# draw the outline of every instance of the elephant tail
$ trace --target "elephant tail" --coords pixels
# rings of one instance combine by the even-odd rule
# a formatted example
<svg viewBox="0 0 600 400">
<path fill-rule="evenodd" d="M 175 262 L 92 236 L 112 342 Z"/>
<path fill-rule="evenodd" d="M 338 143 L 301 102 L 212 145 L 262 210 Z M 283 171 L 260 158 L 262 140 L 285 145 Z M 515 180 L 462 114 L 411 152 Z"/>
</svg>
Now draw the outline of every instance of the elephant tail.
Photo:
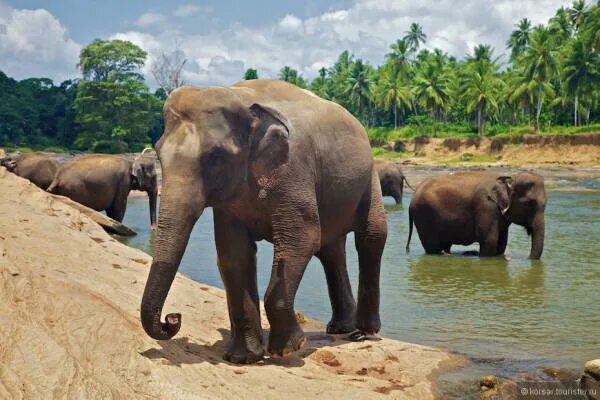
<svg viewBox="0 0 600 400">
<path fill-rule="evenodd" d="M 407 186 L 414 191 L 416 190 L 409 184 L 409 183 L 406 178 L 406 177 L 403 176 L 403 179 Z"/>
<path fill-rule="evenodd" d="M 412 235 L 413 227 L 413 221 L 412 214 L 410 208 L 409 209 L 409 233 L 405 250 L 407 254 L 409 252 L 409 248 Z"/>
</svg>

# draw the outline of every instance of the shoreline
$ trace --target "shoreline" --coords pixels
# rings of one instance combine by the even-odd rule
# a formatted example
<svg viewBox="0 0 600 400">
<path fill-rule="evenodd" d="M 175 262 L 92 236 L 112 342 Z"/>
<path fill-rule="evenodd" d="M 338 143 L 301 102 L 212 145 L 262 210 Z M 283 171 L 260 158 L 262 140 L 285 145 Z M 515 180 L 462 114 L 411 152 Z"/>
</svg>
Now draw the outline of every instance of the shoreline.
<svg viewBox="0 0 600 400">
<path fill-rule="evenodd" d="M 434 385 L 437 376 L 465 362 L 463 358 L 444 350 L 386 338 L 376 342 L 345 342 L 337 335 L 325 335 L 323 323 L 309 319 L 302 325 L 309 339 L 308 344 L 296 354 L 284 359 L 268 359 L 256 365 L 233 365 L 221 359 L 229 333 L 224 291 L 177 274 L 163 313 L 178 311 L 183 313 L 182 329 L 173 340 L 162 342 L 153 340 L 145 334 L 139 322 L 139 304 L 151 258 L 141 251 L 121 244 L 79 211 L 55 199 L 28 182 L 0 168 L 0 182 L 4 189 L 0 195 L 0 284 L 3 288 L 0 298 L 0 349 L 0 397 L 17 398 L 79 397 L 174 398 L 280 398 L 282 387 L 287 398 L 384 398 L 419 399 L 435 398 L 439 391 Z M 263 312 L 263 328 L 269 329 Z"/>
</svg>

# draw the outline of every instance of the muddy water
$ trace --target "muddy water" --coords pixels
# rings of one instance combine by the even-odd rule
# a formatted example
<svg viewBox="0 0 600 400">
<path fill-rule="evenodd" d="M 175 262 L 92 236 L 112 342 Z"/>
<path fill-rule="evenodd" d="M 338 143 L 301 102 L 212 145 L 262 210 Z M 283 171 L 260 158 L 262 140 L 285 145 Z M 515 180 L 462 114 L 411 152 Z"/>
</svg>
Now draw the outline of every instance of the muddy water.
<svg viewBox="0 0 600 400">
<path fill-rule="evenodd" d="M 523 228 L 516 226 L 511 227 L 507 252 L 510 262 L 501 257 L 484 259 L 456 254 L 449 256 L 426 256 L 417 237 L 413 236 L 410 255 L 404 249 L 407 237 L 407 208 L 411 194 L 405 194 L 404 206 L 396 206 L 386 199 L 389 234 L 383 260 L 381 287 L 382 334 L 397 339 L 440 347 L 468 356 L 473 361 L 463 369 L 439 377 L 440 387 L 447 397 L 478 397 L 477 380 L 480 375 L 491 373 L 506 377 L 548 366 L 580 369 L 586 360 L 600 357 L 600 180 L 597 175 L 576 173 L 559 176 L 548 173 L 547 180 L 554 189 L 548 192 L 546 243 L 542 261 L 527 261 L 530 242 Z M 211 209 L 207 209 L 195 227 L 181 266 L 180 271 L 194 279 L 222 288 L 222 283 L 216 266 Z M 317 260 L 312 259 L 298 291 L 295 308 L 326 322 L 330 316 L 330 307 L 323 271 Z M 150 253 L 152 241 L 149 231 L 147 201 L 143 199 L 130 199 L 125 222 L 139 232 L 137 236 L 125 242 Z M 267 285 L 271 269 L 272 245 L 262 241 L 258 246 L 258 279 L 261 298 Z M 351 234 L 347 241 L 348 266 L 354 290 L 357 286 L 357 259 Z M 409 180 L 420 181 L 420 171 L 413 170 L 408 173 Z M 474 246 L 453 248 L 454 253 L 478 248 Z"/>
</svg>

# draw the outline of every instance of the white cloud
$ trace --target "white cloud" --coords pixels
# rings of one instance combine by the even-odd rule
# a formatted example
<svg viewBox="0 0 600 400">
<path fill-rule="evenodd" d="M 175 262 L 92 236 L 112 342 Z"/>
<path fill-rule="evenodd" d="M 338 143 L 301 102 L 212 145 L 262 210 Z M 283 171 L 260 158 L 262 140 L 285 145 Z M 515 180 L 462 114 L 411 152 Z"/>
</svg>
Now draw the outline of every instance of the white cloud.
<svg viewBox="0 0 600 400">
<path fill-rule="evenodd" d="M 186 5 L 179 6 L 173 13 L 174 16 L 179 17 L 185 17 L 193 15 L 198 13 L 203 9 L 200 6 L 192 4 L 184 4 Z"/>
<path fill-rule="evenodd" d="M 29 77 L 50 77 L 58 81 L 74 77 L 78 74 L 76 66 L 81 46 L 70 38 L 67 30 L 51 13 L 44 9 L 28 10 L 24 9 L 20 10 L 0 4 L 0 26 L 4 27 L 0 32 L 0 67 L 7 75 L 21 79 Z"/>
<path fill-rule="evenodd" d="M 152 12 L 148 12 L 143 14 L 135 21 L 135 25 L 136 25 L 142 28 L 148 28 L 152 26 L 164 23 L 166 21 L 166 17 L 160 14 Z"/>
<path fill-rule="evenodd" d="M 453 0 L 356 0 L 350 7 L 335 9 L 307 18 L 289 14 L 258 26 L 247 26 L 237 22 L 223 24 L 201 35 L 194 31 L 196 25 L 187 25 L 175 19 L 201 12 L 205 7 L 188 4 L 175 9 L 171 15 L 149 12 L 137 18 L 135 30 L 116 33 L 110 37 L 129 40 L 139 45 L 149 53 L 149 60 L 143 72 L 151 85 L 153 81 L 150 71 L 151 61 L 163 52 L 172 52 L 177 43 L 188 60 L 183 76 L 189 83 L 199 85 L 228 85 L 240 79 L 245 69 L 250 67 L 257 68 L 260 77 L 275 78 L 282 66 L 289 65 L 297 69 L 307 78 L 314 78 L 322 66 L 331 66 L 344 49 L 374 64 L 380 64 L 393 41 L 403 36 L 412 21 L 421 24 L 428 38 L 426 48 L 438 47 L 459 58 L 470 52 L 475 44 L 484 43 L 494 46 L 497 56 L 505 52 L 505 41 L 519 18 L 531 18 L 534 24 L 546 22 L 561 5 L 569 5 L 571 0 L 463 0 L 459 5 Z M 75 66 L 80 46 L 69 38 L 67 30 L 46 10 L 16 10 L 0 6 L 0 25 L 6 25 L 6 34 L 0 28 L 0 67 L 18 76 L 28 73 L 35 75 L 60 76 L 76 76 Z M 31 65 L 38 65 L 35 73 L 25 69 Z"/>
<path fill-rule="evenodd" d="M 319 68 L 332 65 L 343 50 L 349 50 L 354 54 L 374 64 L 381 63 L 391 43 L 402 36 L 413 21 L 422 25 L 428 39 L 426 47 L 430 48 L 439 47 L 450 54 L 460 58 L 472 50 L 475 45 L 485 43 L 494 46 L 496 55 L 505 53 L 505 41 L 519 19 L 525 17 L 532 19 L 534 24 L 546 22 L 561 5 L 568 5 L 566 0 L 499 0 L 492 2 L 485 0 L 465 0 L 458 6 L 454 0 L 432 0 L 417 2 L 406 0 L 357 0 L 349 8 L 333 10 L 308 18 L 302 19 L 290 14 L 259 27 L 249 27 L 236 23 L 204 35 L 183 33 L 168 29 L 141 39 L 140 33 L 130 32 L 119 34 L 121 38 L 129 38 L 144 47 L 151 40 L 151 48 L 146 48 L 152 58 L 164 51 L 169 52 L 176 41 L 189 60 L 184 76 L 191 83 L 201 85 L 221 84 L 228 85 L 240 79 L 245 68 L 256 67 L 261 77 L 276 78 L 280 68 L 287 64 L 298 69 L 305 77 L 312 78 L 317 76 Z"/>
</svg>

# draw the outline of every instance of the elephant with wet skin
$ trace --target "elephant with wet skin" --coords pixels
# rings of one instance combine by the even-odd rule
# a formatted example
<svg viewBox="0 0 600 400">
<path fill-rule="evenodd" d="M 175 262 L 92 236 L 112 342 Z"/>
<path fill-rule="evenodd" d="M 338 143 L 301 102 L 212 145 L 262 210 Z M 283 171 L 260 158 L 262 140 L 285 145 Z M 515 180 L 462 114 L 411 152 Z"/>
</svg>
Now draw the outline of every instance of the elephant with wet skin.
<svg viewBox="0 0 600 400">
<path fill-rule="evenodd" d="M 156 225 L 156 214 L 158 190 L 157 176 L 154 164 L 154 157 L 140 155 L 133 161 L 114 155 L 97 154 L 84 156 L 70 161 L 63 165 L 58 171 L 54 180 L 48 189 L 49 192 L 67 197 L 94 210 L 101 211 L 105 210 L 107 215 L 117 221 L 122 222 L 127 206 L 127 200 L 130 190 L 139 190 L 147 192 L 149 200 L 150 216 L 150 223 L 153 230 Z"/>
<path fill-rule="evenodd" d="M 5 167 L 8 171 L 13 173 L 30 181 L 45 191 L 50 186 L 59 168 L 59 164 L 48 154 L 37 152 L 30 153 L 10 155 L 0 160 L 0 166 Z"/>
<path fill-rule="evenodd" d="M 407 245 L 408 250 L 414 223 L 425 251 L 430 254 L 449 253 L 452 245 L 469 245 L 476 242 L 480 244 L 480 256 L 494 256 L 504 254 L 507 243 L 509 227 L 512 223 L 523 226 L 531 237 L 530 259 L 540 259 L 544 246 L 546 193 L 542 176 L 529 172 L 523 172 L 513 176 L 505 176 L 494 173 L 482 172 L 465 172 L 467 173 L 445 174 L 429 178 L 419 185 L 411 201 L 409 211 L 409 235 Z"/>
<path fill-rule="evenodd" d="M 342 107 L 283 81 L 249 80 L 227 87 L 196 88 L 182 87 L 171 93 L 164 106 L 165 131 L 156 147 L 161 162 L 163 182 L 157 233 L 152 264 L 141 303 L 141 322 L 148 335 L 157 340 L 169 340 L 180 330 L 182 314 L 168 313 L 164 323 L 161 319 L 164 304 L 194 225 L 206 207 L 212 207 L 218 266 L 225 287 L 231 327 L 231 337 L 224 358 L 233 363 L 251 363 L 262 359 L 264 352 L 256 269 L 256 241 L 266 240 L 274 244 L 271 278 L 264 297 L 264 305 L 271 329 L 267 348 L 272 357 L 286 356 L 303 347 L 306 338 L 295 317 L 293 300 L 310 257 L 317 255 L 323 265 L 328 285 L 333 315 L 326 329 L 330 333 L 358 332 L 354 337 L 360 339 L 376 334 L 380 328 L 379 305 L 379 278 L 381 257 L 387 235 L 387 228 L 379 182 L 373 163 L 368 137 L 362 125 Z M 353 297 L 346 268 L 345 243 L 348 232 L 354 232 L 360 272 L 357 303 Z"/>
<path fill-rule="evenodd" d="M 385 161 L 376 160 L 375 165 L 380 181 L 381 188 L 383 196 L 392 196 L 397 204 L 401 204 L 404 188 L 404 184 L 406 181 L 407 186 L 414 190 L 407 181 L 400 166 L 396 163 Z"/>
</svg>

